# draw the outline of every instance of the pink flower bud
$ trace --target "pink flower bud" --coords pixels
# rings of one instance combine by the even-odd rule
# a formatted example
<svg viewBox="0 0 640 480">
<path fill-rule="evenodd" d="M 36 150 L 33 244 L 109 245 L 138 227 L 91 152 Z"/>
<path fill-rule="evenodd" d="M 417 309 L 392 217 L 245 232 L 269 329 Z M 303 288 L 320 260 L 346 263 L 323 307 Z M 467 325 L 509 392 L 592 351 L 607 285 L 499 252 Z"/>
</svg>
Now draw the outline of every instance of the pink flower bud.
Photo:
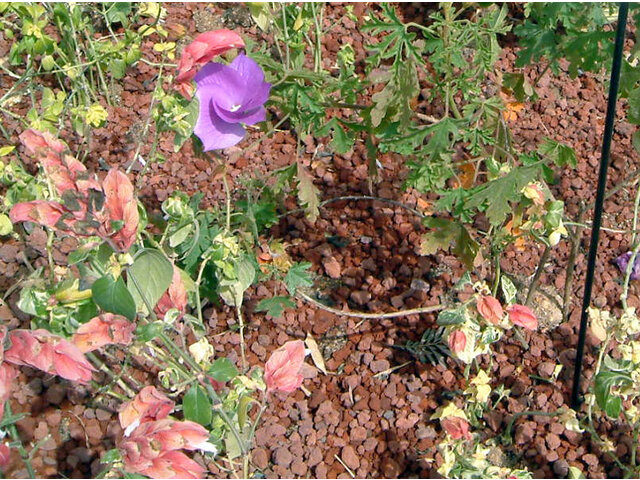
<svg viewBox="0 0 640 480">
<path fill-rule="evenodd" d="M 99 235 L 104 238 L 110 238 L 117 249 L 122 252 L 127 252 L 136 239 L 139 217 L 137 202 L 134 192 L 134 188 L 127 175 L 114 168 L 112 168 L 108 173 L 102 184 L 105 197 L 105 208 L 106 218 L 102 218 L 102 224 L 99 230 Z M 122 225 L 118 231 L 114 232 L 112 226 L 114 222 L 120 222 Z"/>
<path fill-rule="evenodd" d="M 464 351 L 466 344 L 467 340 L 466 335 L 463 331 L 458 329 L 453 331 L 449 334 L 448 340 L 448 344 L 450 349 L 453 353 L 458 353 Z"/>
<path fill-rule="evenodd" d="M 537 329 L 538 325 L 538 321 L 535 315 L 532 310 L 528 307 L 518 304 L 514 304 L 507 309 L 508 314 L 510 319 L 513 324 L 524 328 L 529 330 L 533 330 Z"/>
<path fill-rule="evenodd" d="M 492 325 L 497 325 L 503 317 L 504 313 L 503 309 L 499 301 L 494 296 L 482 296 L 477 299 L 476 306 L 478 311 L 483 318 Z"/>
<path fill-rule="evenodd" d="M 122 442 L 119 447 L 122 453 L 126 471 L 134 473 L 139 473 L 154 478 L 201 478 L 206 470 L 200 465 L 181 452 L 176 451 L 181 449 L 194 450 L 198 449 L 216 453 L 215 446 L 208 442 L 209 434 L 205 428 L 195 422 L 187 421 L 180 422 L 169 418 L 143 423 L 134 430 L 130 437 Z"/>
</svg>

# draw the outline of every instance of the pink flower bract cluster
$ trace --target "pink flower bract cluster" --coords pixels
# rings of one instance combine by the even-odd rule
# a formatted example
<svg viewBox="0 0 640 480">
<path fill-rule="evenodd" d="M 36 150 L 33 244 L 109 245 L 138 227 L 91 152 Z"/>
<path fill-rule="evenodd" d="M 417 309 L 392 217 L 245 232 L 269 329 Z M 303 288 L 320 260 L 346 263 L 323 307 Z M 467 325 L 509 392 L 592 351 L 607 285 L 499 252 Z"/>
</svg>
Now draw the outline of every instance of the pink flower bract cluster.
<svg viewBox="0 0 640 480">
<path fill-rule="evenodd" d="M 175 87 L 185 98 L 189 99 L 192 97 L 194 89 L 192 81 L 200 67 L 211 61 L 215 57 L 224 53 L 233 48 L 244 48 L 245 45 L 241 37 L 236 33 L 227 29 L 222 29 L 203 33 L 197 36 L 182 52 L 178 67 L 178 73 L 175 80 Z"/>
<path fill-rule="evenodd" d="M 129 321 L 124 317 L 110 313 L 103 313 L 78 328 L 72 338 L 72 342 L 76 345 L 81 352 L 85 353 L 90 352 L 110 344 L 120 344 L 127 345 L 131 343 L 133 339 L 133 333 L 136 327 L 135 324 Z"/>
<path fill-rule="evenodd" d="M 125 468 L 128 472 L 141 474 L 154 478 L 202 478 L 205 472 L 203 467 L 179 450 L 202 450 L 215 453 L 215 447 L 208 442 L 209 434 L 205 428 L 195 422 L 187 421 L 178 421 L 167 417 L 175 406 L 174 402 L 152 386 L 148 386 L 141 390 L 135 398 L 121 407 L 119 416 L 121 425 L 125 430 L 125 436 L 119 446 L 123 456 Z"/>
<path fill-rule="evenodd" d="M 19 135 L 28 152 L 35 156 L 42 165 L 58 196 L 64 199 L 64 202 L 39 200 L 19 203 L 13 206 L 10 212 L 12 222 L 33 222 L 78 237 L 97 235 L 109 242 L 114 249 L 121 252 L 127 252 L 136 239 L 139 217 L 133 186 L 126 175 L 114 168 L 109 171 L 102 184 L 90 177 L 84 165 L 70 155 L 63 154 L 65 147 L 63 143 L 55 139 L 47 132 L 28 130 Z M 96 197 L 102 198 L 104 205 L 96 211 Z"/>
<path fill-rule="evenodd" d="M 4 352 L 4 360 L 15 365 L 21 365 L 33 367 L 48 373 L 58 375 L 69 380 L 84 384 L 89 382 L 95 369 L 86 359 L 81 351 L 72 343 L 43 329 L 31 330 L 16 329 L 9 332 L 8 336 L 12 346 Z"/>
<path fill-rule="evenodd" d="M 13 384 L 18 372 L 13 365 L 26 366 L 36 368 L 50 374 L 58 375 L 66 379 L 85 384 L 89 382 L 95 369 L 86 359 L 81 351 L 72 343 L 43 329 L 33 331 L 18 329 L 7 332 L 6 326 L 0 326 L 0 420 L 4 412 L 4 403 L 9 399 Z M 11 346 L 5 352 L 5 338 Z"/>
</svg>

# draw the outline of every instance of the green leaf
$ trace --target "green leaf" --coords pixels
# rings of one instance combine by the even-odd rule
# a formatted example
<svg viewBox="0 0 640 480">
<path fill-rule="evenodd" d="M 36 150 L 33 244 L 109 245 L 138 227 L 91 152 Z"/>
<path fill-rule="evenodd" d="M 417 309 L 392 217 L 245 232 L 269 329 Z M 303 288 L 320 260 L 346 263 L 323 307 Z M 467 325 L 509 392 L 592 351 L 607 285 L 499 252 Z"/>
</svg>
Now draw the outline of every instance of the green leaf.
<svg viewBox="0 0 640 480">
<path fill-rule="evenodd" d="M 255 268 L 251 260 L 246 255 L 237 260 L 234 267 L 237 280 L 238 280 L 240 288 L 243 292 L 247 290 L 254 282 L 256 273 Z"/>
<path fill-rule="evenodd" d="M 276 297 L 266 298 L 260 301 L 257 305 L 255 310 L 258 312 L 266 312 L 270 316 L 274 318 L 280 318 L 285 308 L 294 308 L 295 304 L 290 298 L 282 296 L 274 296 Z"/>
<path fill-rule="evenodd" d="M 504 297 L 505 303 L 510 304 L 515 302 L 517 294 L 517 288 L 513 283 L 506 275 L 502 275 L 500 279 L 502 292 Z"/>
<path fill-rule="evenodd" d="M 100 460 L 101 464 L 107 464 L 114 463 L 120 461 L 121 461 L 121 455 L 119 450 L 117 449 L 111 449 L 103 454 Z"/>
<path fill-rule="evenodd" d="M 466 309 L 464 308 L 460 309 L 447 310 L 443 311 L 438 315 L 437 322 L 438 326 L 445 326 L 458 325 L 463 323 L 467 320 Z"/>
<path fill-rule="evenodd" d="M 603 369 L 597 375 L 595 381 L 595 386 L 594 391 L 597 403 L 605 412 L 611 418 L 618 418 L 622 409 L 622 399 L 618 396 L 611 393 L 611 388 L 615 386 L 629 386 L 633 384 L 633 380 L 629 372 L 622 370 L 611 370 Z"/>
<path fill-rule="evenodd" d="M 132 10 L 132 2 L 105 2 L 104 7 L 106 9 L 105 18 L 110 24 L 119 23 L 126 27 L 128 23 L 128 16 Z"/>
<path fill-rule="evenodd" d="M 207 373 L 215 380 L 221 382 L 227 382 L 231 380 L 237 376 L 238 372 L 234 364 L 228 358 L 222 357 L 214 360 L 214 361 L 207 369 Z"/>
<path fill-rule="evenodd" d="M 633 133 L 632 138 L 632 143 L 634 148 L 636 152 L 640 154 L 640 128 Z"/>
<path fill-rule="evenodd" d="M 574 169 L 577 165 L 577 161 L 575 151 L 574 149 L 568 146 L 547 137 L 544 137 L 543 141 L 540 145 L 537 151 L 541 155 L 549 157 L 555 164 L 561 167 L 569 164 Z"/>
<path fill-rule="evenodd" d="M 503 87 L 512 91 L 517 101 L 522 102 L 535 94 L 534 90 L 523 73 L 504 73 L 502 84 Z"/>
<path fill-rule="evenodd" d="M 326 125 L 317 132 L 316 136 L 321 137 L 327 135 L 329 131 L 333 131 L 333 136 L 330 144 L 334 151 L 340 154 L 345 154 L 353 147 L 354 139 L 352 135 L 348 135 L 336 117 L 333 117 Z"/>
<path fill-rule="evenodd" d="M 419 93 L 419 85 L 416 66 L 412 60 L 408 59 L 406 61 L 394 63 L 390 78 L 383 75 L 373 80 L 379 80 L 385 83 L 384 89 L 374 94 L 371 98 L 374 105 L 370 112 L 371 120 L 371 124 L 375 127 L 379 127 L 385 119 L 389 122 L 399 122 L 399 130 L 403 133 L 407 131 L 413 111 L 411 107 L 411 103 Z"/>
<path fill-rule="evenodd" d="M 307 261 L 301 263 L 294 263 L 289 269 L 284 279 L 285 284 L 291 295 L 295 295 L 297 287 L 310 287 L 314 284 L 310 272 L 307 270 L 313 265 Z"/>
<path fill-rule="evenodd" d="M 186 115 L 183 119 L 187 126 L 186 131 L 176 131 L 174 138 L 174 152 L 179 151 L 182 146 L 192 135 L 199 115 L 199 102 L 195 96 L 184 109 Z"/>
<path fill-rule="evenodd" d="M 243 431 L 246 425 L 247 421 L 247 414 L 249 405 L 254 401 L 250 396 L 246 395 L 242 395 L 238 402 L 237 414 L 240 431 Z"/>
<path fill-rule="evenodd" d="M 470 208 L 486 208 L 487 217 L 492 225 L 498 226 L 506 220 L 508 214 L 512 212 L 511 202 L 519 201 L 522 197 L 522 189 L 537 178 L 540 168 L 536 165 L 525 167 L 517 167 L 512 170 L 506 175 L 486 183 L 482 188 L 467 199 L 465 207 Z"/>
<path fill-rule="evenodd" d="M 150 308 L 154 308 L 160 298 L 169 287 L 173 276 L 173 266 L 169 260 L 160 251 L 153 249 L 143 249 L 136 256 L 132 265 L 128 268 L 127 273 L 129 288 L 138 301 L 139 306 L 145 306 L 149 304 Z"/>
<path fill-rule="evenodd" d="M 127 65 L 124 60 L 119 58 L 114 58 L 109 63 L 109 71 L 114 79 L 121 79 L 125 77 Z"/>
<path fill-rule="evenodd" d="M 116 281 L 109 273 L 94 282 L 92 286 L 92 297 L 94 301 L 99 307 L 108 312 L 121 315 L 132 321 L 135 319 L 137 310 L 135 302 L 121 276 Z"/>
<path fill-rule="evenodd" d="M 144 342 L 148 342 L 158 337 L 164 330 L 167 325 L 165 322 L 159 320 L 145 325 L 139 325 L 136 329 L 136 337 L 138 341 Z"/>
<path fill-rule="evenodd" d="M 313 183 L 312 177 L 302 165 L 303 164 L 298 163 L 297 173 L 298 183 L 298 198 L 300 202 L 304 207 L 308 218 L 311 222 L 315 222 L 319 214 L 319 197 L 320 193 L 317 187 Z"/>
<path fill-rule="evenodd" d="M 20 310 L 29 315 L 40 317 L 46 317 L 47 315 L 48 300 L 50 296 L 48 292 L 34 288 L 36 287 L 26 287 L 21 290 L 19 299 L 17 305 Z"/>
<path fill-rule="evenodd" d="M 427 233 L 422 236 L 421 250 L 421 255 L 432 255 L 439 249 L 448 250 L 452 247 L 452 253 L 458 257 L 465 265 L 469 269 L 473 268 L 473 263 L 478 252 L 479 245 L 471 236 L 463 225 L 457 221 L 435 218 L 426 218 L 423 222 L 426 227 L 433 229 L 432 231 Z"/>
<path fill-rule="evenodd" d="M 208 395 L 200 385 L 193 385 L 186 393 L 183 399 L 183 411 L 185 419 L 196 422 L 204 426 L 208 426 L 211 422 L 213 413 L 211 401 Z"/>
</svg>

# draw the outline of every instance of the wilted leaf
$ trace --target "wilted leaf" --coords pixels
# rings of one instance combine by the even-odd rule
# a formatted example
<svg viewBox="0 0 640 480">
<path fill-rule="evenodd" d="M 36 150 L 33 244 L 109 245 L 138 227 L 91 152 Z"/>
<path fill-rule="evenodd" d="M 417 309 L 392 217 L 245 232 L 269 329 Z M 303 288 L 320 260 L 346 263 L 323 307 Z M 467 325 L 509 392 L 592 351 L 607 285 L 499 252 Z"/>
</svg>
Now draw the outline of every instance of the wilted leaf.
<svg viewBox="0 0 640 480">
<path fill-rule="evenodd" d="M 508 122 L 510 121 L 514 121 L 518 119 L 518 113 L 524 109 L 524 104 L 520 102 L 508 102 L 505 104 L 505 108 L 502 113 L 504 120 Z"/>
<path fill-rule="evenodd" d="M 319 214 L 319 195 L 320 193 L 318 189 L 313 183 L 311 175 L 307 171 L 302 164 L 298 163 L 297 173 L 298 179 L 298 196 L 300 203 L 304 206 L 308 218 L 311 222 L 315 222 Z"/>
<path fill-rule="evenodd" d="M 592 334 L 601 342 L 605 341 L 607 337 L 607 324 L 606 319 L 599 310 L 590 307 L 588 311 L 591 322 L 590 326 Z"/>
<path fill-rule="evenodd" d="M 328 373 L 326 369 L 323 356 L 319 349 L 317 343 L 309 331 L 305 339 L 305 343 L 306 347 L 310 350 L 312 359 L 317 368 L 327 375 Z"/>
</svg>

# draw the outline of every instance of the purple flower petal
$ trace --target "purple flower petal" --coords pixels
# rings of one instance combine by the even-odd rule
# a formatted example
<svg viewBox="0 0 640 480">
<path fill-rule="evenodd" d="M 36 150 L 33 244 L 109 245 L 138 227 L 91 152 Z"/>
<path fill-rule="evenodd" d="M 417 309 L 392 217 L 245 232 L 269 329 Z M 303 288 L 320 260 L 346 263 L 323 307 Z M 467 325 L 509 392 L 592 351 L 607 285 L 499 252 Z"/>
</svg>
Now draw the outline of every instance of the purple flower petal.
<svg viewBox="0 0 640 480">
<path fill-rule="evenodd" d="M 629 261 L 632 255 L 632 252 L 628 252 L 621 255 L 615 260 L 618 267 L 625 276 L 628 265 Z M 636 280 L 640 279 L 640 254 L 636 256 L 630 278 L 632 280 Z"/>
<path fill-rule="evenodd" d="M 194 129 L 194 133 L 199 137 L 202 142 L 204 147 L 204 151 L 227 148 L 240 142 L 244 137 L 245 131 L 240 123 L 230 123 L 223 120 L 217 115 L 213 106 L 213 100 L 209 97 L 199 97 L 200 105 L 200 114 Z"/>
<path fill-rule="evenodd" d="M 198 87 L 196 93 L 200 103 L 199 119 L 193 132 L 202 140 L 206 150 L 228 147 L 237 144 L 244 136 L 245 131 L 241 124 L 253 125 L 266 119 L 266 111 L 264 104 L 269 96 L 271 85 L 264 81 L 264 74 L 257 63 L 244 55 L 238 55 L 229 66 L 216 63 L 210 63 L 204 66 L 194 77 Z"/>
</svg>

